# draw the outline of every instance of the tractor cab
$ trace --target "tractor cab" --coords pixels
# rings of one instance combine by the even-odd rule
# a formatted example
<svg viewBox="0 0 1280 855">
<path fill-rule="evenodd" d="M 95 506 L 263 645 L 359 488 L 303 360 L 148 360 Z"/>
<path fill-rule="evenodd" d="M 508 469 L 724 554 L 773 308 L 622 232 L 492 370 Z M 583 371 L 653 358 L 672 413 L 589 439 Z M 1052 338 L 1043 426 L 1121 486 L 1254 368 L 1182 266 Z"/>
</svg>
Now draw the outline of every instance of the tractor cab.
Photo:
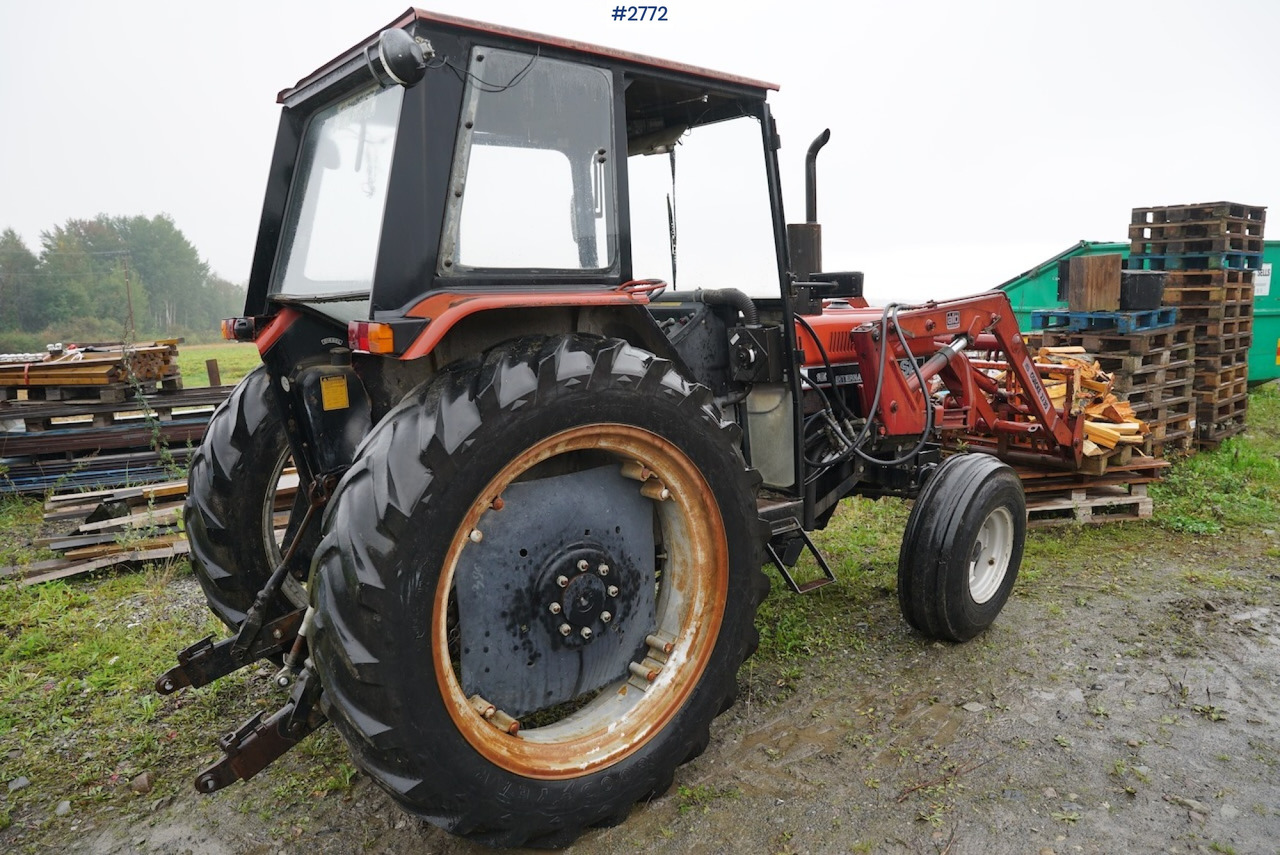
<svg viewBox="0 0 1280 855">
<path fill-rule="evenodd" d="M 679 289 L 740 287 L 776 298 L 786 265 L 777 192 L 776 142 L 765 98 L 771 84 L 415 10 L 279 95 L 284 107 L 250 284 L 249 313 L 266 314 L 274 302 L 301 305 L 343 321 L 405 318 L 429 293 L 616 289 L 630 280 L 660 278 Z M 715 146 L 685 169 L 682 155 L 705 130 Z M 722 237 L 716 257 L 696 251 L 709 231 Z M 685 200 L 678 191 L 693 181 L 708 191 Z M 706 163 L 723 162 L 723 175 L 707 175 Z M 737 152 L 723 146 L 729 137 L 740 145 Z M 746 192 L 755 192 L 754 204 L 742 205 Z"/>
</svg>

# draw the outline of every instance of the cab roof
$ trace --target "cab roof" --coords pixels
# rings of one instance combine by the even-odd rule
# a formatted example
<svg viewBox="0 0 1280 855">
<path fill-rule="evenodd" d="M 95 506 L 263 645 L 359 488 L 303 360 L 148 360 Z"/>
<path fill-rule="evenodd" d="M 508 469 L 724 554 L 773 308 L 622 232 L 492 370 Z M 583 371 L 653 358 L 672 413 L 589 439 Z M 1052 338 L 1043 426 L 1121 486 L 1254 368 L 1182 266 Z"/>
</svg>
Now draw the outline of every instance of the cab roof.
<svg viewBox="0 0 1280 855">
<path fill-rule="evenodd" d="M 293 86 L 281 91 L 277 100 L 281 103 L 335 71 L 374 42 L 384 29 L 405 28 L 418 21 L 432 27 L 481 36 L 494 36 L 531 45 L 548 47 L 606 60 L 611 64 L 628 64 L 697 79 L 736 89 L 756 90 L 762 100 L 768 90 L 777 91 L 779 87 L 775 84 L 622 50 L 423 10 L 411 7 L 402 15 L 300 80 Z"/>
</svg>

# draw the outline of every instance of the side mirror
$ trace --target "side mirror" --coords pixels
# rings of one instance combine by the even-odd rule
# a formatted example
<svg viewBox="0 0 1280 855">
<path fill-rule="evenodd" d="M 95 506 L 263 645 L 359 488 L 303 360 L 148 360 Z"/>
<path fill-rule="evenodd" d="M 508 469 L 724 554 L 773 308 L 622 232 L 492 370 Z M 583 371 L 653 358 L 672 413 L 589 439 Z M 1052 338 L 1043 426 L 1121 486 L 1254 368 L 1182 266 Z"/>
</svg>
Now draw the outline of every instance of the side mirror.
<svg viewBox="0 0 1280 855">
<path fill-rule="evenodd" d="M 428 42 L 420 43 L 404 29 L 389 29 L 381 33 L 376 44 L 371 46 L 365 54 L 370 68 L 379 82 L 386 86 L 397 84 L 408 88 L 420 81 L 425 75 L 427 59 L 435 54 Z"/>
</svg>

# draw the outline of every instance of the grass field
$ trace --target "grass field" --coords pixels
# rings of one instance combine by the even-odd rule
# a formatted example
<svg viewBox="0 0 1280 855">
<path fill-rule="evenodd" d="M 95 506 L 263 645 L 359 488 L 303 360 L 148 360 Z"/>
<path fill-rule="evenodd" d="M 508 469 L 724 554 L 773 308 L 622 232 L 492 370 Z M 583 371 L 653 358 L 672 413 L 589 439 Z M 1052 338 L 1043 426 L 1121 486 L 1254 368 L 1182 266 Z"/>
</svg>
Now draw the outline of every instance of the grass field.
<svg viewBox="0 0 1280 855">
<path fill-rule="evenodd" d="M 217 359 L 223 385 L 232 386 L 260 363 L 259 353 L 252 344 L 233 342 L 222 342 L 213 344 L 179 346 L 178 361 L 185 389 L 210 386 L 206 365 L 207 360 Z"/>
</svg>

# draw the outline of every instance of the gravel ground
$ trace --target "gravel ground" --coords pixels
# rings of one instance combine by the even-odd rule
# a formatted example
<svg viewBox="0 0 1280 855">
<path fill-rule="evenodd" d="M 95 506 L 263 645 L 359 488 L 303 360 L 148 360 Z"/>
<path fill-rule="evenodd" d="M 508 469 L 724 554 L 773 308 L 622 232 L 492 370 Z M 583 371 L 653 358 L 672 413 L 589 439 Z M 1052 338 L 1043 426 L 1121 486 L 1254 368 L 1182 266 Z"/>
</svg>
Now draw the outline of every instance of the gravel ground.
<svg viewBox="0 0 1280 855">
<path fill-rule="evenodd" d="M 567 851 L 578 853 L 1004 853 L 1280 853 L 1280 536 L 1268 531 L 1189 543 L 1184 554 L 1172 555 L 1158 537 L 1115 556 L 1088 556 L 1041 571 L 1020 586 L 993 630 L 964 646 L 928 642 L 905 627 L 890 589 L 849 604 L 850 637 L 813 657 L 787 662 L 750 661 L 740 672 L 740 702 L 716 722 L 709 750 L 680 771 L 669 794 L 636 808 L 621 826 L 588 832 Z M 41 839 L 19 841 L 35 851 L 236 855 L 485 851 L 407 816 L 360 774 L 346 792 L 282 809 L 278 789 L 284 775 L 307 775 L 307 758 L 296 751 L 259 777 L 210 797 L 186 795 L 156 804 L 144 821 L 119 819 L 106 812 L 48 826 Z M 174 587 L 173 608 L 191 608 L 200 596 L 189 579 Z M 839 585 L 813 596 L 840 597 Z"/>
</svg>

